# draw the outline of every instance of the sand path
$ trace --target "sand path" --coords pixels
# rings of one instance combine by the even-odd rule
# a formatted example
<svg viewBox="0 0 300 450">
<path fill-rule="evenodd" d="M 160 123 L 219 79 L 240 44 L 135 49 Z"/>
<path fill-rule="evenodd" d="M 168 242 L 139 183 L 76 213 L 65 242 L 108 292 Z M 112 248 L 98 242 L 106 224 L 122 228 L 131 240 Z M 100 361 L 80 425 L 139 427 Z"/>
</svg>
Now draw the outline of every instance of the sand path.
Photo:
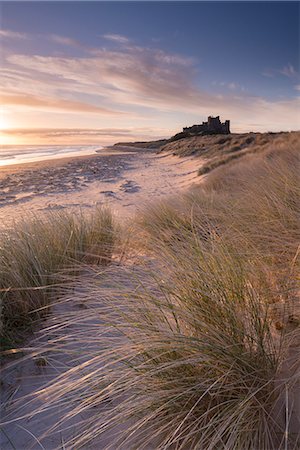
<svg viewBox="0 0 300 450">
<path fill-rule="evenodd" d="M 124 292 L 138 288 L 137 275 L 147 277 L 143 264 L 134 266 L 130 264 L 120 265 L 115 263 L 104 269 L 97 268 L 96 281 L 92 281 L 95 273 L 91 267 L 82 276 L 81 286 L 53 305 L 51 313 L 41 328 L 28 343 L 28 357 L 8 363 L 2 372 L 1 382 L 2 390 L 2 408 L 0 434 L 0 450 L 35 450 L 42 449 L 49 450 L 71 448 L 67 443 L 77 433 L 81 423 L 91 417 L 95 420 L 103 414 L 107 405 L 105 401 L 96 407 L 86 409 L 73 417 L 72 413 L 78 405 L 78 401 L 73 401 L 74 392 L 66 396 L 66 399 L 60 401 L 48 408 L 43 399 L 33 393 L 40 391 L 57 377 L 72 372 L 68 379 L 61 379 L 63 385 L 71 380 L 75 383 L 80 377 L 90 374 L 91 369 L 85 366 L 85 362 L 98 356 L 105 350 L 104 345 L 111 350 L 115 333 L 101 321 L 101 311 L 107 299 L 116 299 Z M 122 428 L 119 426 L 106 432 L 89 444 L 80 448 L 95 450 L 100 450 L 111 443 Z M 53 430 L 50 429 L 62 419 L 64 423 Z M 93 370 L 101 371 L 102 366 L 98 364 L 93 366 Z M 93 295 L 96 282 L 98 297 Z M 93 383 L 98 381 L 94 375 Z M 96 388 L 101 391 L 101 384 Z M 113 401 L 108 399 L 111 407 Z M 38 411 L 37 416 L 31 414 Z M 103 342 L 102 348 L 99 342 Z"/>
</svg>

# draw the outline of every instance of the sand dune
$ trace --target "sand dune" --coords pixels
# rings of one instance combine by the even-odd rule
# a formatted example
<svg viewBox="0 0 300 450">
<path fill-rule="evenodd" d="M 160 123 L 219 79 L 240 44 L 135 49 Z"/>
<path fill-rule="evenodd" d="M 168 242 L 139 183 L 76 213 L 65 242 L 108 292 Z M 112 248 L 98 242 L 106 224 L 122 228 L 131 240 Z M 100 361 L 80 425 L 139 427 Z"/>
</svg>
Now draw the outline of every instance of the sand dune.
<svg viewBox="0 0 300 450">
<path fill-rule="evenodd" d="M 111 206 L 118 217 L 130 217 L 148 201 L 180 192 L 199 180 L 197 173 L 202 159 L 191 157 L 181 158 L 167 154 L 159 154 L 139 149 L 132 149 L 126 152 L 121 149 L 104 154 L 81 158 L 42 162 L 5 168 L 0 174 L 0 217 L 2 224 L 8 225 L 29 212 L 45 212 L 59 209 L 86 210 L 98 204 L 106 204 Z M 11 438 L 16 448 L 40 448 L 38 439 L 42 439 L 42 444 L 48 449 L 60 448 L 64 440 L 71 437 L 78 424 L 78 418 L 69 422 L 69 430 L 44 437 L 43 433 L 60 419 L 60 412 L 59 408 L 52 412 L 46 411 L 37 417 L 30 418 L 33 407 L 24 397 L 41 388 L 47 383 L 52 381 L 59 373 L 63 373 L 74 365 L 74 345 L 71 338 L 78 332 L 76 324 L 70 329 L 57 329 L 59 317 L 76 315 L 82 306 L 80 299 L 85 288 L 83 279 L 83 292 L 64 303 L 55 305 L 51 315 L 37 335 L 37 340 L 30 340 L 27 345 L 46 347 L 49 360 L 37 356 L 5 370 L 3 374 L 2 396 L 6 406 L 2 413 L 2 420 L 9 421 L 22 414 L 30 416 L 5 425 L 5 434 L 1 433 L 1 448 L 9 449 Z M 116 284 L 121 283 L 127 289 L 128 279 L 127 269 L 112 265 L 103 276 L 103 295 L 113 295 Z M 70 339 L 70 347 L 65 352 L 57 352 L 52 348 L 59 339 Z M 110 433 L 106 433 L 94 446 L 85 448 L 103 448 L 112 438 Z M 86 332 L 93 337 L 94 327 L 99 324 L 92 321 Z M 44 328 L 53 329 L 45 338 Z M 89 358 L 89 349 L 85 348 L 86 357 Z M 115 284 L 111 285 L 112 271 Z"/>
<path fill-rule="evenodd" d="M 205 162 L 205 157 L 192 155 L 188 152 L 185 156 L 173 154 L 174 147 L 168 148 L 169 152 L 158 153 L 144 149 L 119 147 L 106 153 L 88 157 L 30 164 L 3 170 L 0 175 L 0 218 L 5 225 L 20 217 L 28 211 L 45 212 L 60 209 L 82 210 L 86 211 L 98 204 L 110 205 L 118 217 L 131 218 L 146 202 L 182 192 L 196 183 L 200 183 L 204 179 L 196 174 Z M 96 274 L 101 287 L 100 297 L 95 299 L 86 280 L 95 273 L 83 273 L 81 285 L 62 303 L 54 304 L 48 318 L 36 335 L 36 340 L 28 341 L 28 347 L 43 349 L 43 357 L 38 353 L 19 364 L 4 369 L 3 376 L 2 393 L 5 404 L 2 414 L 4 425 L 4 433 L 0 434 L 0 447 L 9 450 L 12 441 L 15 449 L 44 448 L 51 450 L 57 448 L 65 448 L 64 443 L 78 431 L 79 421 L 89 419 L 89 414 L 102 414 L 106 407 L 105 403 L 96 409 L 82 412 L 63 424 L 63 428 L 54 434 L 42 435 L 53 425 L 72 409 L 72 401 L 64 410 L 64 405 L 58 403 L 51 411 L 43 408 L 42 402 L 37 399 L 41 412 L 38 416 L 32 416 L 32 412 L 37 406 L 27 401 L 36 390 L 42 389 L 46 383 L 52 383 L 56 376 L 76 367 L 78 360 L 83 363 L 100 350 L 94 347 L 95 327 L 103 326 L 102 305 L 101 301 L 105 299 L 117 299 L 123 293 L 122 289 L 135 288 L 134 282 L 137 278 L 128 276 L 130 269 L 146 283 L 145 266 L 156 263 L 150 256 L 139 255 L 134 260 L 121 264 L 114 262 L 105 269 Z M 81 448 L 98 450 L 112 443 L 114 433 L 118 427 L 106 432 L 92 444 Z M 75 338 L 80 334 L 83 326 L 85 335 L 84 342 L 88 342 L 82 351 Z M 103 328 L 103 336 L 108 339 L 112 336 Z M 61 325 L 65 316 L 69 319 L 68 326 Z M 295 404 L 295 414 L 296 418 L 300 406 Z M 82 308 L 86 309 L 91 315 L 81 313 Z M 298 430 L 298 422 L 291 425 Z M 101 313 L 95 314 L 97 307 Z M 181 151 L 184 142 L 179 145 Z M 127 446 L 118 448 L 127 450 Z M 80 371 L 76 376 L 82 376 Z M 298 137 L 294 135 L 292 140 Z"/>
</svg>

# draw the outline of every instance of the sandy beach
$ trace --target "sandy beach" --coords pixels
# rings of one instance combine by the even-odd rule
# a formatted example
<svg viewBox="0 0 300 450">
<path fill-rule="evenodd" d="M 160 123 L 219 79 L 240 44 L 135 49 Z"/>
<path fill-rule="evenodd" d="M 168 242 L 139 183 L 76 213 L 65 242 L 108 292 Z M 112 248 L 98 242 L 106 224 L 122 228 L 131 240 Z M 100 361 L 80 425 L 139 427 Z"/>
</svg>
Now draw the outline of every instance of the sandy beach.
<svg viewBox="0 0 300 450">
<path fill-rule="evenodd" d="M 20 219 L 29 212 L 44 212 L 64 209 L 81 210 L 89 209 L 98 205 L 110 205 L 117 216 L 128 217 L 146 202 L 152 200 L 175 193 L 198 181 L 197 170 L 201 165 L 200 159 L 191 157 L 183 158 L 164 153 L 160 154 L 144 149 L 119 147 L 108 148 L 95 155 L 72 158 L 66 158 L 0 167 L 0 221 L 2 225 L 9 225 L 12 221 Z"/>
</svg>

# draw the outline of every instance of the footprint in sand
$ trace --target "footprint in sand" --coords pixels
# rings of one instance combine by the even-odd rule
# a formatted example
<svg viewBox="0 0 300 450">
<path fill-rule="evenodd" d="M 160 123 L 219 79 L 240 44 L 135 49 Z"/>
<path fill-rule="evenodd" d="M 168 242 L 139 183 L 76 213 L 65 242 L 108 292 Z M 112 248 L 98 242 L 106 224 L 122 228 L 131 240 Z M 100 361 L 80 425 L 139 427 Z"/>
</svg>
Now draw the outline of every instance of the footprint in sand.
<svg viewBox="0 0 300 450">
<path fill-rule="evenodd" d="M 121 184 L 120 189 L 121 190 L 127 193 L 132 193 L 136 192 L 140 190 L 140 186 L 138 184 L 131 180 L 126 180 L 125 182 Z"/>
<path fill-rule="evenodd" d="M 108 183 L 112 183 L 116 181 L 116 178 L 105 178 L 107 179 L 103 179 L 102 182 Z"/>
<path fill-rule="evenodd" d="M 41 210 L 46 210 L 50 209 L 53 210 L 57 210 L 64 209 L 65 207 L 65 206 L 54 203 L 49 203 L 45 208 L 41 208 Z"/>
<path fill-rule="evenodd" d="M 10 203 L 16 200 L 16 196 L 14 195 L 5 195 L 0 197 L 0 203 L 4 204 L 6 203 Z"/>
<path fill-rule="evenodd" d="M 115 192 L 111 191 L 100 191 L 100 193 L 108 197 L 118 198 L 117 197 L 117 196 Z"/>
</svg>

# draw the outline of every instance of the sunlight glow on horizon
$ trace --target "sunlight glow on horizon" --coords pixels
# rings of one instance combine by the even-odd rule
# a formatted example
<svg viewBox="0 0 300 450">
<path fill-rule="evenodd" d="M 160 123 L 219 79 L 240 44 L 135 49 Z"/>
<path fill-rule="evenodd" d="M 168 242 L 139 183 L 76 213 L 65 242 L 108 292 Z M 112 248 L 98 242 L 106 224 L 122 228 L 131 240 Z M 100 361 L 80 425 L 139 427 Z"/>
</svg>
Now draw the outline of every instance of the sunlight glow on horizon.
<svg viewBox="0 0 300 450">
<path fill-rule="evenodd" d="M 10 136 L 1 130 L 0 131 L 0 146 L 9 145 L 22 145 L 24 142 L 24 146 L 26 144 L 22 138 L 19 138 L 14 136 Z"/>
<path fill-rule="evenodd" d="M 7 115 L 3 109 L 2 109 L 0 113 L 0 132 L 1 130 L 5 130 L 9 128 L 10 128 L 10 124 Z"/>
</svg>

